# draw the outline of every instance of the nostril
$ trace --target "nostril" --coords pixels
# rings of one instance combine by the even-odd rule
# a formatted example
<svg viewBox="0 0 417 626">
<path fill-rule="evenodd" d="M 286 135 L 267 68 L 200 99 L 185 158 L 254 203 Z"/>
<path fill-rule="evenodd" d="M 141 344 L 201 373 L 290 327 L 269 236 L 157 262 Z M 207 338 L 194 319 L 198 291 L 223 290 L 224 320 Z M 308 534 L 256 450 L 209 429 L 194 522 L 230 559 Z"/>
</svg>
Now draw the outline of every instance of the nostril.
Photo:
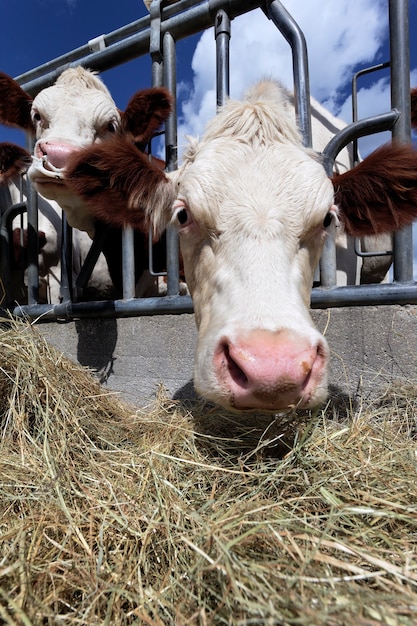
<svg viewBox="0 0 417 626">
<path fill-rule="evenodd" d="M 38 143 L 36 147 L 35 157 L 41 158 L 47 154 L 47 152 L 44 146 L 44 144 L 40 144 Z"/>
<path fill-rule="evenodd" d="M 228 371 L 232 380 L 236 383 L 243 388 L 248 385 L 248 378 L 245 373 L 237 363 L 232 357 L 230 353 L 229 345 L 226 343 L 222 344 L 222 349 Z"/>
</svg>

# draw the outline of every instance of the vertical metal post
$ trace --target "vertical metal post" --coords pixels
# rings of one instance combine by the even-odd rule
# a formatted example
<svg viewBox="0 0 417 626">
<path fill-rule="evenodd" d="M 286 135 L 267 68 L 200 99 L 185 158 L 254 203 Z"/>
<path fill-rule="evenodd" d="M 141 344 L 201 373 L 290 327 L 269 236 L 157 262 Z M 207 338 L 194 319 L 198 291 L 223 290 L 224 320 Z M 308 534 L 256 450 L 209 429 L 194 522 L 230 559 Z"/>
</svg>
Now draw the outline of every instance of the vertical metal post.
<svg viewBox="0 0 417 626">
<path fill-rule="evenodd" d="M 390 55 L 391 59 L 391 107 L 400 110 L 400 117 L 393 129 L 393 140 L 398 142 L 407 143 L 411 141 L 410 106 L 410 76 L 409 37 L 408 0 L 389 0 Z M 403 283 L 413 281 L 413 260 L 412 227 L 410 226 L 394 234 L 394 280 Z"/>
<path fill-rule="evenodd" d="M 308 147 L 312 146 L 309 76 L 307 47 L 304 35 L 298 25 L 279 0 L 273 0 L 268 6 L 268 16 L 274 23 L 288 42 L 292 50 L 294 83 L 295 105 L 299 126 L 302 133 L 304 145 Z"/>
<path fill-rule="evenodd" d="M 292 52 L 295 107 L 304 145 L 308 147 L 312 147 L 312 136 L 308 57 L 306 41 L 303 33 L 293 18 L 278 0 L 273 0 L 267 6 L 268 16 L 275 24 L 290 45 Z M 337 284 L 336 271 L 336 255 L 335 236 L 328 236 L 325 242 L 320 262 L 320 282 L 323 287 L 332 287 Z M 333 163 L 329 169 L 332 169 Z"/>
<path fill-rule="evenodd" d="M 60 294 L 62 302 L 68 302 L 72 300 L 72 289 L 73 279 L 72 275 L 73 259 L 72 229 L 68 224 L 64 210 L 62 212 L 62 216 L 61 261 L 61 281 Z"/>
<path fill-rule="evenodd" d="M 227 98 L 230 94 L 230 57 L 229 53 L 231 32 L 230 25 L 230 18 L 224 10 L 219 10 L 216 15 L 215 22 L 216 56 L 217 107 L 222 107 L 225 103 Z"/>
<path fill-rule="evenodd" d="M 28 212 L 28 235 L 27 239 L 28 261 L 27 277 L 28 283 L 28 305 L 39 303 L 39 246 L 38 223 L 38 195 L 32 185 L 28 181 L 28 196 L 27 200 Z"/>
<path fill-rule="evenodd" d="M 123 286 L 122 284 L 123 292 L 123 299 L 135 298 L 135 261 L 134 238 L 134 229 L 130 226 L 124 226 L 122 233 L 122 266 Z"/>
<path fill-rule="evenodd" d="M 168 31 L 163 38 L 164 78 L 164 84 L 174 96 L 174 101 L 173 110 L 165 125 L 166 163 L 167 171 L 174 171 L 178 166 L 177 127 L 176 102 L 176 43 L 174 38 Z M 166 231 L 167 253 L 167 295 L 175 295 L 179 294 L 179 239 L 177 231 L 169 226 Z"/>
<path fill-rule="evenodd" d="M 164 0 L 153 0 L 149 8 L 150 18 L 150 39 L 149 50 L 152 62 L 152 86 L 161 86 L 163 83 L 163 57 L 161 47 L 162 47 L 161 36 L 161 6 Z"/>
</svg>

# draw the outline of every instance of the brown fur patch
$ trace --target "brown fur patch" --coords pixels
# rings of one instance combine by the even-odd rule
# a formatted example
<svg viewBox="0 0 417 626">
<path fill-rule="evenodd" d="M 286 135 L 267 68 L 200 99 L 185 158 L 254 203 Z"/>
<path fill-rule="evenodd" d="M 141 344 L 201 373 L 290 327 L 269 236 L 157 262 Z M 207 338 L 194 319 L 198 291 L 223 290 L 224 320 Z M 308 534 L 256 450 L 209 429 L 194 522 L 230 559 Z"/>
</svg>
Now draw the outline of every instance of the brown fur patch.
<svg viewBox="0 0 417 626">
<path fill-rule="evenodd" d="M 122 115 L 123 132 L 132 134 L 135 142 L 144 146 L 149 142 L 154 134 L 168 117 L 171 111 L 173 99 L 169 91 L 164 88 L 148 88 L 140 91 L 133 95 L 128 104 L 126 110 Z"/>
<path fill-rule="evenodd" d="M 26 150 L 15 144 L 7 142 L 0 143 L 0 184 L 6 184 L 17 176 L 25 172 L 29 168 L 31 161 L 31 156 Z"/>
<path fill-rule="evenodd" d="M 153 164 L 149 157 L 136 149 L 134 145 L 122 138 L 114 138 L 99 145 L 93 145 L 73 156 L 66 169 L 66 180 L 69 187 L 86 202 L 95 217 L 118 227 L 130 224 L 135 228 L 146 232 L 149 226 L 150 216 L 156 192 L 166 196 L 164 202 L 171 204 L 174 200 L 170 182 L 161 169 Z"/>
<path fill-rule="evenodd" d="M 6 74 L 0 72 L 0 123 L 9 126 L 20 128 L 29 132 L 34 131 L 30 114 L 32 102 L 31 96 L 21 89 L 18 83 Z"/>
<path fill-rule="evenodd" d="M 332 179 L 334 185 L 337 203 L 341 212 L 341 217 L 347 233 L 356 236 L 371 234 L 389 233 L 398 230 L 411 223 L 417 216 L 417 152 L 409 145 L 392 145 L 388 144 L 378 149 L 366 158 L 355 168 L 341 175 L 335 175 Z"/>
</svg>

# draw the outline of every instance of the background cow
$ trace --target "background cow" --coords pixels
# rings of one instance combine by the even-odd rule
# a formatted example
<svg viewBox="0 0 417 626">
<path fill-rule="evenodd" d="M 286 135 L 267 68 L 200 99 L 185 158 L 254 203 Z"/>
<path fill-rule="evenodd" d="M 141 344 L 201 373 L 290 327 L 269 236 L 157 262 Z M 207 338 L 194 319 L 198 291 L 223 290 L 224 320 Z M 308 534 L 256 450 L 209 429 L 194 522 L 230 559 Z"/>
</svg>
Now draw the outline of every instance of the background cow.
<svg viewBox="0 0 417 626">
<path fill-rule="evenodd" d="M 171 97 L 164 88 L 155 88 L 138 92 L 133 96 L 124 112 L 119 111 L 106 87 L 95 74 L 81 67 L 64 70 L 54 85 L 43 90 L 33 99 L 12 78 L 0 73 L 0 123 L 20 128 L 33 135 L 36 140 L 28 175 L 43 199 L 56 202 L 65 212 L 69 224 L 80 231 L 85 231 L 92 238 L 96 235 L 96 219 L 91 214 L 87 205 L 80 201 L 66 186 L 63 174 L 67 160 L 74 152 L 91 144 L 104 141 L 114 135 L 125 135 L 142 150 L 171 111 Z M 121 266 L 121 229 L 114 229 L 106 238 L 103 245 L 103 251 L 107 260 L 112 281 L 120 294 L 122 281 Z M 138 280 L 148 266 L 148 237 L 138 232 L 135 258 Z M 161 271 L 165 263 L 165 245 L 161 242 L 155 245 L 154 258 L 156 271 Z M 46 245 L 56 249 L 59 244 L 57 232 L 52 235 L 48 229 Z M 9 182 L 20 166 L 20 162 L 13 168 L 9 162 Z M 145 281 L 145 288 L 136 295 L 146 295 L 147 285 Z M 101 280 L 106 282 L 101 270 Z M 80 236 L 84 243 L 85 236 Z"/>
<path fill-rule="evenodd" d="M 155 166 L 145 161 L 131 143 L 119 138 L 87 149 L 75 157 L 67 169 L 68 184 L 89 203 L 93 213 L 116 224 L 130 223 L 145 230 L 151 221 L 159 232 L 168 224 L 176 226 L 179 233 L 187 283 L 193 298 L 198 334 L 194 373 L 195 388 L 205 397 L 226 407 L 241 410 L 284 410 L 290 407 L 312 408 L 326 399 L 329 350 L 325 339 L 315 328 L 309 314 L 310 292 L 314 274 L 330 224 L 343 223 L 346 233 L 355 236 L 392 232 L 411 222 L 417 216 L 417 153 L 408 145 L 383 146 L 351 171 L 328 178 L 317 153 L 303 146 L 286 91 L 273 81 L 263 81 L 251 89 L 243 101 L 229 101 L 210 123 L 201 141 L 192 141 L 179 171 L 162 179 L 157 174 Z M 105 197 L 111 197 L 112 212 L 105 213 Z"/>
<path fill-rule="evenodd" d="M 62 211 L 58 204 L 38 196 L 38 236 L 39 298 L 39 302 L 59 302 L 61 294 L 61 260 L 60 256 L 62 232 Z M 24 175 L 31 163 L 31 157 L 25 149 L 11 143 L 0 143 L 0 207 L 2 216 L 8 208 L 24 201 L 28 195 L 27 179 Z M 8 263 L 10 270 L 9 300 L 21 303 L 27 301 L 27 289 L 25 273 L 27 266 L 27 225 L 26 214 L 23 212 L 22 216 L 13 220 L 13 231 L 9 235 L 10 258 L 2 258 L 3 266 L 1 270 L 5 271 Z M 72 273 L 75 280 L 91 244 L 91 240 L 86 233 L 74 230 L 72 246 Z M 111 288 L 105 261 L 101 258 L 88 286 L 94 296 L 109 297 Z M 88 297 L 86 291 L 83 298 Z M 5 229 L 1 235 L 4 237 Z M 4 230 L 8 225 L 4 224 Z"/>
</svg>

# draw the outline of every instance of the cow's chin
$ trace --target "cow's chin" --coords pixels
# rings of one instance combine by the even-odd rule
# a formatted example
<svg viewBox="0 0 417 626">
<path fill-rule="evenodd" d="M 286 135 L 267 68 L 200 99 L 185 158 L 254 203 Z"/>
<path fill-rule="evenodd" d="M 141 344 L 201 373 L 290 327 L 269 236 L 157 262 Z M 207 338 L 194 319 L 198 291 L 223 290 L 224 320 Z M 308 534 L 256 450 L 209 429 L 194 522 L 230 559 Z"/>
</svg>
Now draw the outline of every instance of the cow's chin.
<svg viewBox="0 0 417 626">
<path fill-rule="evenodd" d="M 91 214 L 86 204 L 67 187 L 64 180 L 56 180 L 39 176 L 33 176 L 31 178 L 35 188 L 41 196 L 49 200 L 55 201 L 65 213 L 69 225 L 79 230 L 87 232 L 92 239 L 95 232 L 95 219 Z"/>
<path fill-rule="evenodd" d="M 57 196 L 61 194 L 63 188 L 68 189 L 66 186 L 64 181 L 60 179 L 56 179 L 37 177 L 32 181 L 37 191 L 44 197 L 53 200 L 57 200 Z"/>
<path fill-rule="evenodd" d="M 201 387 L 195 382 L 196 391 L 207 400 L 233 413 L 274 414 L 282 414 L 297 411 L 305 411 L 319 409 L 326 402 L 328 395 L 327 382 L 323 382 L 312 394 L 308 393 L 301 395 L 298 401 L 294 403 L 293 399 L 287 401 L 284 393 L 279 399 L 275 398 L 271 399 L 264 397 L 258 400 L 255 398 L 240 399 L 237 401 L 233 394 L 229 393 L 210 392 L 202 386 Z"/>
</svg>

